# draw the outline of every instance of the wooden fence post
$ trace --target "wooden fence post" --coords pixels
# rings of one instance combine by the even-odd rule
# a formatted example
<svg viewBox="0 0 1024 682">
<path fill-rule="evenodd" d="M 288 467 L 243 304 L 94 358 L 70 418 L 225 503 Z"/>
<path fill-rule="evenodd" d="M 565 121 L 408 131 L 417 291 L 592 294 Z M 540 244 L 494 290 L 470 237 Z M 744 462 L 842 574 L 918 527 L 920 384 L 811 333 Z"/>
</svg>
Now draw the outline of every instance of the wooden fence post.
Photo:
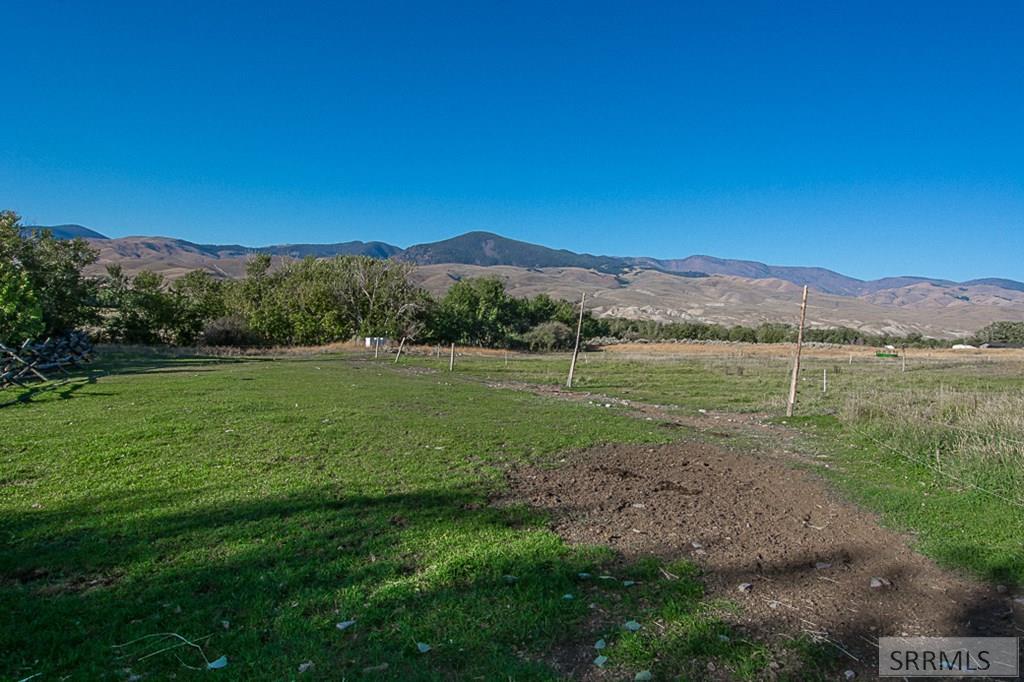
<svg viewBox="0 0 1024 682">
<path fill-rule="evenodd" d="M 792 417 L 796 398 L 801 357 L 808 291 L 806 284 L 803 288 L 801 307 L 800 322 L 798 330 L 797 344 L 787 404 L 786 417 Z"/>
<path fill-rule="evenodd" d="M 453 371 L 455 362 L 455 344 L 454 341 L 451 345 L 450 356 L 449 371 Z"/>
<path fill-rule="evenodd" d="M 400 342 L 400 345 L 397 352 L 395 360 L 395 364 L 397 364 L 399 360 L 403 350 L 405 341 L 406 341 L 406 337 L 403 336 Z"/>
<path fill-rule="evenodd" d="M 583 292 L 581 298 L 579 318 L 576 333 L 575 344 L 566 385 L 568 388 L 572 388 L 574 376 L 574 372 L 579 352 L 583 319 L 585 307 L 585 292 Z"/>
</svg>

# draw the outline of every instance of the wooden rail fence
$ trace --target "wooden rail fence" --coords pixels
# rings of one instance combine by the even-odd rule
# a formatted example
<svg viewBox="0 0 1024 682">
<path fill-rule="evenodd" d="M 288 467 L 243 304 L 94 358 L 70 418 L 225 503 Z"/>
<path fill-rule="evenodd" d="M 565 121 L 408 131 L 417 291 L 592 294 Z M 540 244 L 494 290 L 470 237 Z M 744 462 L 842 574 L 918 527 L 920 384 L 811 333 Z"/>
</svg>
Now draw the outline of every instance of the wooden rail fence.
<svg viewBox="0 0 1024 682">
<path fill-rule="evenodd" d="M 13 349 L 0 342 L 0 389 L 12 386 L 23 386 L 34 381 L 49 381 L 50 377 L 45 373 L 59 372 L 65 375 L 69 374 L 68 370 L 89 362 L 94 358 L 93 346 L 85 332 L 76 331 L 57 338 L 49 338 L 41 342 L 26 341 L 19 347 Z"/>
</svg>

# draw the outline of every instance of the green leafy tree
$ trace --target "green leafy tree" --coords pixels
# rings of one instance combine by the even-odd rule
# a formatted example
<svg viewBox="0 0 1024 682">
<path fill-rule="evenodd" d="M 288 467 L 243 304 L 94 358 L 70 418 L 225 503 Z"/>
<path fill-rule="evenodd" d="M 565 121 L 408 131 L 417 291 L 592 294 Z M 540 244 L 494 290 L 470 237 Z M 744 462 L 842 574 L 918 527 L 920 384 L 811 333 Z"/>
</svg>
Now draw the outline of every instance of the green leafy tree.
<svg viewBox="0 0 1024 682">
<path fill-rule="evenodd" d="M 42 333 L 45 327 L 42 309 L 31 287 L 27 275 L 12 263 L 0 260 L 0 342 L 10 345 L 17 345 L 26 340 L 37 336 Z"/>
<path fill-rule="evenodd" d="M 756 333 L 754 329 L 740 325 L 737 325 L 730 328 L 728 336 L 728 341 L 741 342 L 756 342 Z"/>
<path fill-rule="evenodd" d="M 443 340 L 469 345 L 494 346 L 506 344 L 515 327 L 515 314 L 517 306 L 507 294 L 503 282 L 496 277 L 465 278 L 453 285 L 440 303 L 438 316 L 439 334 Z"/>
<path fill-rule="evenodd" d="M 564 300 L 555 299 L 546 294 L 542 293 L 532 298 L 522 300 L 522 323 L 531 328 L 549 321 L 558 321 L 570 326 L 574 325 L 578 311 L 574 305 Z"/>
<path fill-rule="evenodd" d="M 227 285 L 224 297 L 227 311 L 241 315 L 250 330 L 269 343 L 309 345 L 348 339 L 356 335 L 370 336 L 417 337 L 421 332 L 426 313 L 431 304 L 430 297 L 410 280 L 411 268 L 409 264 L 360 256 L 343 256 L 327 259 L 310 258 L 288 264 L 270 273 L 271 260 L 265 256 L 258 256 L 249 263 L 245 280 Z"/>
<path fill-rule="evenodd" d="M 1024 344 L 1024 322 L 1004 321 L 1000 321 L 992 323 L 981 329 L 976 333 L 972 341 L 977 344 L 984 343 L 1001 343 L 1017 345 Z"/>
<path fill-rule="evenodd" d="M 363 336 L 380 335 L 384 336 L 418 338 L 423 329 L 423 322 L 425 314 L 432 302 L 424 290 L 413 283 L 411 277 L 413 265 L 391 260 L 376 259 L 364 256 L 343 256 L 328 260 L 332 276 L 336 278 L 335 287 L 338 302 L 346 308 L 356 333 Z"/>
<path fill-rule="evenodd" d="M 95 262 L 98 253 L 83 240 L 57 240 L 47 231 L 27 236 L 22 234 L 19 217 L 13 211 L 0 211 L 0 262 L 14 264 L 23 272 L 41 310 L 43 326 L 39 336 L 51 336 L 65 333 L 77 327 L 97 321 L 96 296 L 96 280 L 83 275 L 83 269 Z"/>
<path fill-rule="evenodd" d="M 192 345 L 199 340 L 208 322 L 225 317 L 228 313 L 225 300 L 225 284 L 204 271 L 197 270 L 188 273 L 172 283 L 170 291 L 175 309 L 175 317 L 172 332 L 175 343 L 181 345 Z"/>
<path fill-rule="evenodd" d="M 780 343 L 792 340 L 795 340 L 796 331 L 791 325 L 776 323 L 766 323 L 761 324 L 756 330 L 756 338 L 758 343 Z"/>
<path fill-rule="evenodd" d="M 108 273 L 101 289 L 101 299 L 108 310 L 103 326 L 105 335 L 111 340 L 126 343 L 149 344 L 171 343 L 175 341 L 175 333 L 178 326 L 178 309 L 174 296 L 166 289 L 163 275 L 145 270 L 132 277 L 125 275 L 119 265 L 108 266 Z"/>
</svg>

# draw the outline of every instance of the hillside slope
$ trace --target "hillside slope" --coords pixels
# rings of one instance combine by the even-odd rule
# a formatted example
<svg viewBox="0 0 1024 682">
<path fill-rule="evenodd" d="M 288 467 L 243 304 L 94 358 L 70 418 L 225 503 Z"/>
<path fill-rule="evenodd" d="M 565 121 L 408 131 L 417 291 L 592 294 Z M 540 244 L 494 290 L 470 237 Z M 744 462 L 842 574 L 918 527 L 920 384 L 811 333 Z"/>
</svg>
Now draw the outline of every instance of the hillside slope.
<svg viewBox="0 0 1024 682">
<path fill-rule="evenodd" d="M 543 293 L 576 301 L 581 291 L 587 291 L 588 305 L 599 315 L 663 321 L 697 321 L 755 326 L 763 322 L 796 323 L 802 286 L 776 278 L 752 279 L 719 274 L 703 278 L 678 277 L 668 273 L 643 269 L 615 275 L 576 268 L 523 269 L 504 266 L 486 267 L 452 264 L 419 266 L 414 274 L 418 282 L 438 296 L 460 278 L 491 275 L 500 277 L 514 296 L 530 296 Z M 816 292 L 809 298 L 808 324 L 818 327 L 846 326 L 874 333 L 906 334 L 915 331 L 931 337 L 954 338 L 966 336 L 993 321 L 1024 318 L 1024 292 L 1014 293 L 988 286 L 968 287 L 970 301 L 953 297 L 943 288 L 924 283 L 882 294 L 873 294 L 857 297 Z"/>
</svg>

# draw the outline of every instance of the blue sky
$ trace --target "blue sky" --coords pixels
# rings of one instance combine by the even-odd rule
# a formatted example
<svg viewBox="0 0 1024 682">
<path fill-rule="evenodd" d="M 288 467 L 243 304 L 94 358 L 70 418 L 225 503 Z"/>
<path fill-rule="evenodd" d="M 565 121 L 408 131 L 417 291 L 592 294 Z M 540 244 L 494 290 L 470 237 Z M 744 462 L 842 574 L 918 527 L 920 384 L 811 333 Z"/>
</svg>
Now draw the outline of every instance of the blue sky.
<svg viewBox="0 0 1024 682">
<path fill-rule="evenodd" d="M 0 204 L 35 224 L 78 222 L 115 236 L 155 233 L 203 242 L 259 244 L 379 239 L 404 246 L 480 229 L 563 248 L 594 253 L 680 257 L 694 253 L 832 268 L 858 277 L 917 274 L 963 279 L 982 276 L 1024 277 L 1024 4 L 1019 2 L 581 3 L 63 2 L 0 0 L 4 40 L 0 85 Z"/>
</svg>

